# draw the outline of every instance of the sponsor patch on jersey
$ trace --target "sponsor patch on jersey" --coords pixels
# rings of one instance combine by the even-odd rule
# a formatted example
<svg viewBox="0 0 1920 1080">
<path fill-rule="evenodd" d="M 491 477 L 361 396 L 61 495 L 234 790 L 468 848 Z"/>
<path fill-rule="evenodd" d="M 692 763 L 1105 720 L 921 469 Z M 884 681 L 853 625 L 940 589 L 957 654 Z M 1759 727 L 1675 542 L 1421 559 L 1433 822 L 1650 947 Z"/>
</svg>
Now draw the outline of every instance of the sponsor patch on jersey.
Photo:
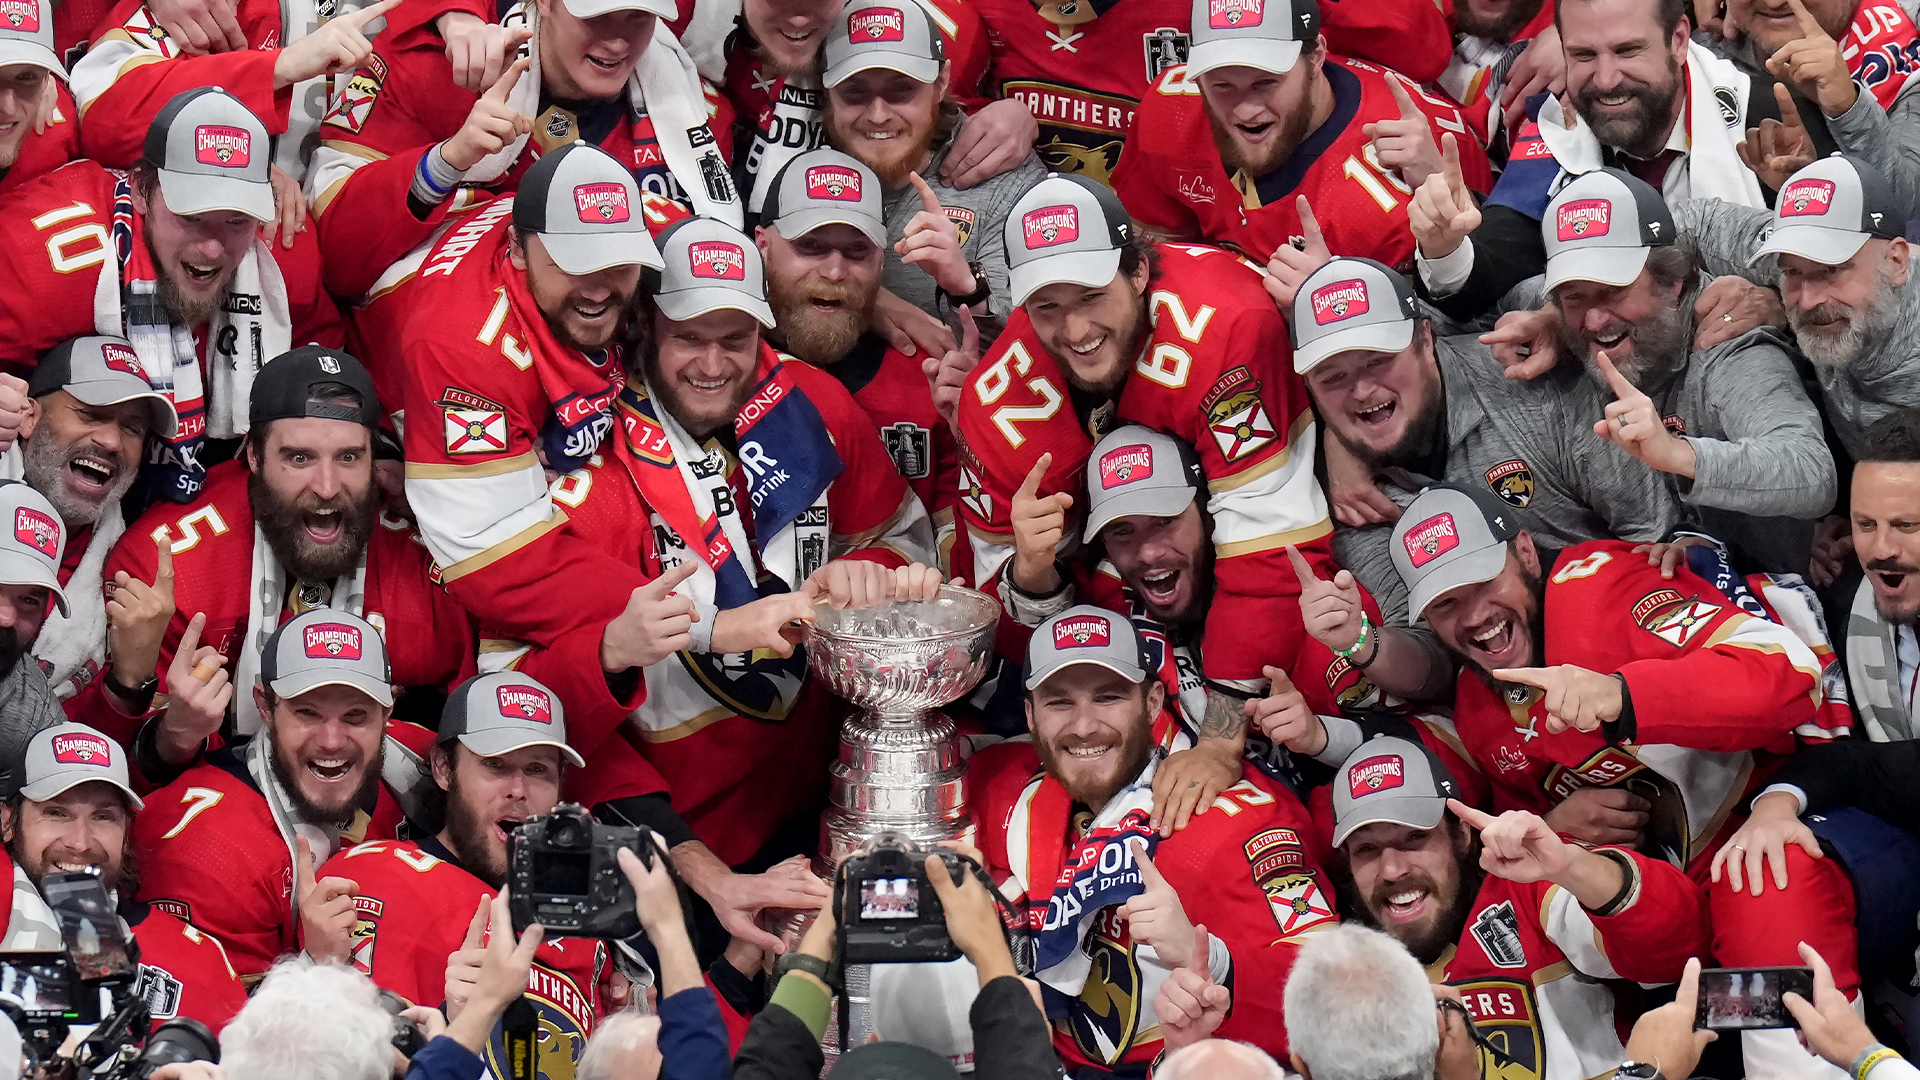
<svg viewBox="0 0 1920 1080">
<path fill-rule="evenodd" d="M 482 454 L 502 452 L 507 449 L 507 425 L 505 411 L 459 409 L 447 408 L 444 413 L 446 451 L 450 454 Z"/>
<path fill-rule="evenodd" d="M 1524 968 L 1526 961 L 1525 950 L 1519 930 L 1518 919 L 1511 901 L 1504 901 L 1499 904 L 1483 909 L 1474 919 L 1470 929 L 1473 936 L 1494 965 L 1503 968 Z"/>
<path fill-rule="evenodd" d="M 363 648 L 362 631 L 354 626 L 338 623 L 317 623 L 304 628 L 304 654 L 309 658 L 348 660 L 359 660 L 362 656 Z"/>
<path fill-rule="evenodd" d="M 923 479 L 931 475 L 931 434 L 925 427 L 902 421 L 879 428 L 882 441 L 899 474 L 907 480 Z"/>
<path fill-rule="evenodd" d="M 1351 798 L 1357 800 L 1367 796 L 1403 787 L 1405 780 L 1405 763 L 1401 755 L 1381 755 L 1361 761 L 1348 770 L 1347 776 Z"/>
<path fill-rule="evenodd" d="M 343 85 L 323 120 L 327 124 L 341 128 L 351 133 L 359 133 L 364 126 L 384 86 L 387 70 L 384 61 L 376 55 L 370 55 L 365 66 L 355 70 Z"/>
<path fill-rule="evenodd" d="M 1503 1080 L 1541 1080 L 1545 1075 L 1546 1056 L 1530 985 L 1522 980 L 1497 977 L 1453 982 L 1480 1032 L 1506 1055 L 1506 1060 L 1500 1063 L 1496 1074 Z"/>
<path fill-rule="evenodd" d="M 1315 290 L 1310 297 L 1316 324 L 1325 325 L 1365 314 L 1370 308 L 1366 283 L 1358 278 L 1327 285 Z"/>
<path fill-rule="evenodd" d="M 1264 0 L 1209 0 L 1209 28 L 1214 29 L 1245 29 L 1262 25 Z"/>
<path fill-rule="evenodd" d="M 8 29 L 19 33 L 28 34 L 38 33 L 41 25 L 38 3 L 33 0 L 0 0 L 0 18 Z"/>
<path fill-rule="evenodd" d="M 1797 216 L 1821 216 L 1829 211 L 1836 186 L 1832 181 L 1815 178 L 1808 178 L 1790 182 L 1778 197 L 1779 214 L 1782 218 Z"/>
<path fill-rule="evenodd" d="M 1634 621 L 1644 629 L 1678 648 L 1684 648 L 1723 610 L 1724 606 L 1700 601 L 1698 595 L 1683 597 L 1673 589 L 1660 589 L 1643 597 L 1633 606 Z"/>
<path fill-rule="evenodd" d="M 1404 547 L 1412 567 L 1418 569 L 1457 547 L 1459 540 L 1455 520 L 1451 513 L 1443 512 L 1420 522 L 1406 532 L 1403 538 Z"/>
<path fill-rule="evenodd" d="M 1108 646 L 1111 642 L 1111 622 L 1107 617 L 1095 615 L 1084 615 L 1062 619 L 1054 625 L 1054 645 L 1056 649 L 1073 648 L 1095 648 Z"/>
<path fill-rule="evenodd" d="M 1534 492 L 1534 479 L 1529 466 L 1524 460 L 1512 459 L 1496 465 L 1485 472 L 1485 480 L 1490 490 L 1504 501 L 1518 508 L 1525 508 L 1530 505 Z"/>
<path fill-rule="evenodd" d="M 61 529 L 60 523 L 50 515 L 30 507 L 22 506 L 16 508 L 14 530 L 17 541 L 40 552 L 49 558 L 56 560 L 60 557 Z"/>
<path fill-rule="evenodd" d="M 966 207 L 946 206 L 941 209 L 956 228 L 958 235 L 958 243 L 963 246 L 967 244 L 977 220 L 975 211 Z"/>
<path fill-rule="evenodd" d="M 112 761 L 110 744 L 104 737 L 83 733 L 56 735 L 51 742 L 56 763 L 88 765 L 104 767 L 110 766 Z"/>
<path fill-rule="evenodd" d="M 199 163 L 225 168 L 243 168 L 249 166 L 251 153 L 251 133 L 243 128 L 226 125 L 200 125 L 195 130 L 195 160 Z"/>
<path fill-rule="evenodd" d="M 900 8 L 875 6 L 863 8 L 852 13 L 848 18 L 848 35 L 853 43 L 894 42 L 904 41 L 904 13 Z"/>
<path fill-rule="evenodd" d="M 1562 242 L 1594 239 L 1608 234 L 1612 204 L 1610 200 L 1595 198 L 1569 201 L 1558 208 L 1556 216 L 1556 227 L 1557 239 Z"/>
<path fill-rule="evenodd" d="M 1079 237 L 1078 208 L 1072 205 L 1060 205 L 1039 208 L 1025 213 L 1022 222 L 1025 247 L 1030 250 L 1047 248 L 1073 242 Z"/>
<path fill-rule="evenodd" d="M 596 182 L 576 185 L 573 192 L 578 218 L 581 222 L 592 224 L 610 224 L 630 221 L 631 212 L 628 193 L 624 184 L 616 182 Z"/>
<path fill-rule="evenodd" d="M 1149 479 L 1153 474 L 1153 456 L 1151 446 L 1140 445 L 1119 448 L 1108 452 L 1102 456 L 1099 465 L 1102 490 L 1109 490 L 1134 482 Z"/>
<path fill-rule="evenodd" d="M 829 164 L 808 167 L 805 172 L 805 188 L 808 199 L 835 201 L 858 202 L 862 199 L 862 179 L 858 170 L 838 165 Z"/>
<path fill-rule="evenodd" d="M 1246 366 L 1237 366 L 1221 376 L 1202 398 L 1202 405 L 1211 432 L 1227 462 L 1234 462 L 1273 442 L 1279 435 L 1268 417 L 1259 396 L 1261 385 Z"/>
<path fill-rule="evenodd" d="M 500 686 L 496 692 L 498 709 L 506 716 L 544 724 L 552 724 L 552 698 L 545 690 L 529 686 Z"/>
<path fill-rule="evenodd" d="M 701 241 L 689 244 L 689 261 L 691 275 L 696 278 L 741 281 L 745 280 L 745 253 L 740 245 L 725 241 Z"/>
</svg>

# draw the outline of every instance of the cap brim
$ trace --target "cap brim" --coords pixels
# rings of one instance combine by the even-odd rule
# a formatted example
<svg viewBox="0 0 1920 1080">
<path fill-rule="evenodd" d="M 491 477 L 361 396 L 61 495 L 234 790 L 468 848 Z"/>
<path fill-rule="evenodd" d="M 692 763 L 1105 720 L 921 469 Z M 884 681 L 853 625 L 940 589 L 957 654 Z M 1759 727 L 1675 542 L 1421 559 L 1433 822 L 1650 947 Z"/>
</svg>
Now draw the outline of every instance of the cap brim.
<svg viewBox="0 0 1920 1080">
<path fill-rule="evenodd" d="M 0 66 L 27 64 L 40 67 L 51 72 L 65 83 L 69 75 L 53 51 L 32 41 L 17 39 L 0 39 Z"/>
<path fill-rule="evenodd" d="M 1423 617 L 1425 608 L 1440 595 L 1455 588 L 1483 583 L 1494 578 L 1504 569 L 1507 559 L 1507 544 L 1497 543 L 1491 546 L 1451 560 L 1445 566 L 1422 578 L 1417 586 L 1410 591 L 1409 610 L 1413 619 L 1417 620 Z"/>
<path fill-rule="evenodd" d="M 877 218 L 816 205 L 806 207 L 784 215 L 770 224 L 783 239 L 794 240 L 826 225 L 843 224 L 856 228 L 878 247 L 886 248 L 886 232 L 884 223 Z"/>
<path fill-rule="evenodd" d="M 1015 306 L 1023 304 L 1036 291 L 1051 284 L 1070 283 L 1092 288 L 1109 284 L 1118 272 L 1121 254 L 1120 249 L 1073 251 L 1044 256 L 1009 269 L 1009 286 Z"/>
<path fill-rule="evenodd" d="M 1836 265 L 1853 258 L 1871 237 L 1870 233 L 1812 225 L 1775 226 L 1771 235 L 1757 250 L 1750 260 L 1750 265 L 1769 255 L 1789 254 L 1799 256 L 1823 265 Z"/>
<path fill-rule="evenodd" d="M 1195 494 L 1191 488 L 1161 487 L 1122 494 L 1104 500 L 1098 509 L 1091 511 L 1083 532 L 1083 542 L 1090 543 L 1106 525 L 1123 517 L 1138 516 L 1169 518 L 1178 516 L 1194 503 Z"/>
<path fill-rule="evenodd" d="M 1446 813 L 1446 798 L 1413 796 L 1403 798 L 1369 799 L 1365 813 L 1355 815 L 1353 820 L 1338 823 L 1332 841 L 1333 847 L 1339 847 L 1354 832 L 1370 824 L 1382 823 L 1395 824 L 1417 829 L 1432 829 L 1438 826 Z"/>
<path fill-rule="evenodd" d="M 97 782 L 108 784 L 120 790 L 129 797 L 133 809 L 137 811 L 144 807 L 144 801 L 127 785 L 107 776 L 79 774 L 71 770 L 64 770 L 40 781 L 22 786 L 19 793 L 31 801 L 42 802 L 52 799 L 81 784 Z"/>
<path fill-rule="evenodd" d="M 146 398 L 153 406 L 153 434 L 170 439 L 176 434 L 178 424 L 177 411 L 165 395 L 152 390 L 128 392 L 124 383 L 101 381 L 86 383 L 71 383 L 61 388 L 83 403 L 91 406 L 105 407 Z"/>
<path fill-rule="evenodd" d="M 178 215 L 187 216 L 223 211 L 243 213 L 264 222 L 276 218 L 271 183 L 250 181 L 236 177 L 179 173 L 160 168 L 157 172 L 160 187 L 168 210 Z"/>
<path fill-rule="evenodd" d="M 566 274 L 581 276 L 613 267 L 637 265 L 657 270 L 664 268 L 664 261 L 650 235 L 644 228 L 629 232 L 539 233 L 542 245 L 555 264 Z"/>
<path fill-rule="evenodd" d="M 1249 36 L 1213 40 L 1194 45 L 1190 49 L 1187 66 L 1189 80 L 1208 71 L 1229 66 L 1244 66 L 1279 74 L 1290 72 L 1298 62 L 1303 50 L 1303 42 Z"/>
<path fill-rule="evenodd" d="M 659 294 L 654 298 L 659 309 L 669 320 L 684 322 L 714 311 L 730 309 L 743 311 L 753 316 L 765 327 L 772 328 L 776 323 L 768 304 L 739 290 L 722 286 L 703 286 Z"/>
<path fill-rule="evenodd" d="M 1545 288 L 1550 292 L 1562 284 L 1570 282 L 1592 282 L 1617 287 L 1629 286 L 1640 276 L 1652 248 L 1642 247 L 1598 247 L 1566 250 L 1549 258 L 1545 273 Z"/>
<path fill-rule="evenodd" d="M 821 81 L 830 89 L 854 75 L 866 70 L 881 69 L 895 71 L 919 82 L 930 84 L 938 79 L 941 62 L 928 57 L 880 50 L 861 50 L 827 69 Z"/>
<path fill-rule="evenodd" d="M 1029 673 L 1025 683 L 1025 689 L 1033 690 L 1057 673 L 1074 666 L 1091 665 L 1105 668 L 1136 684 L 1145 682 L 1147 674 L 1136 666 L 1124 666 L 1103 658 L 1089 656 L 1082 658 L 1068 658 Z"/>
<path fill-rule="evenodd" d="M 649 12 L 663 19 L 672 20 L 677 18 L 678 10 L 675 0 L 565 0 L 565 6 L 569 13 L 578 18 L 589 19 L 617 11 L 635 10 Z"/>
<path fill-rule="evenodd" d="M 1371 323 L 1333 332 L 1308 342 L 1295 350 L 1293 360 L 1295 373 L 1303 375 L 1329 357 L 1348 351 L 1366 351 L 1398 354 L 1408 348 L 1412 342 L 1415 326 L 1414 320 L 1407 319 L 1389 323 Z"/>
<path fill-rule="evenodd" d="M 538 737 L 535 733 L 502 729 L 498 730 L 462 733 L 457 739 L 472 752 L 482 757 L 498 757 L 524 748 L 536 746 L 551 746 L 560 750 L 565 757 L 577 767 L 585 767 L 585 762 L 581 755 L 562 740 Z"/>
<path fill-rule="evenodd" d="M 0 553 L 0 584 L 16 586 L 41 586 L 49 589 L 63 616 L 69 614 L 69 605 L 56 577 L 34 558 L 9 550 Z"/>
<path fill-rule="evenodd" d="M 382 706 L 391 707 L 394 701 L 391 685 L 360 673 L 330 667 L 310 669 L 281 676 L 273 680 L 270 685 L 275 694 L 282 698 L 293 698 L 325 686 L 338 685 L 351 687 L 366 694 Z"/>
</svg>

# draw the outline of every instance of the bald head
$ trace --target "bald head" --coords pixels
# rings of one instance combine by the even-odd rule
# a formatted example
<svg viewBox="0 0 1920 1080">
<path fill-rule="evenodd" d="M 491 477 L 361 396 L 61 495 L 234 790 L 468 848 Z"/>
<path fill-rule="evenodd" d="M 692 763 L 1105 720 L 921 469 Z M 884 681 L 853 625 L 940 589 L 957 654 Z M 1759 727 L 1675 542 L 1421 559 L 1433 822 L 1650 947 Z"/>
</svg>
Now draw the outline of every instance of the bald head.
<svg viewBox="0 0 1920 1080">
<path fill-rule="evenodd" d="M 577 1080 L 658 1080 L 662 1067 L 662 1057 L 658 1047 L 660 1018 L 626 1010 L 601 1023 L 590 1040 L 578 1064 Z"/>
<path fill-rule="evenodd" d="M 1248 1044 L 1220 1039 L 1209 1039 L 1187 1046 L 1168 1056 L 1160 1067 L 1154 1070 L 1156 1080 L 1278 1080 L 1283 1080 L 1285 1073 L 1275 1061 L 1261 1050 Z"/>
</svg>

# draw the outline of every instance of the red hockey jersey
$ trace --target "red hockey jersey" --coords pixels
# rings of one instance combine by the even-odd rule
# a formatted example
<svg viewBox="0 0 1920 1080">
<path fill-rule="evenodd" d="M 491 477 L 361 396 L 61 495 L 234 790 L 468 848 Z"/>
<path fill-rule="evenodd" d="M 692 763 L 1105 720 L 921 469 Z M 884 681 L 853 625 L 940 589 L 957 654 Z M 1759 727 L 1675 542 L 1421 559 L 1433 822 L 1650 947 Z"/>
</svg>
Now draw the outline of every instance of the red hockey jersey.
<svg viewBox="0 0 1920 1080">
<path fill-rule="evenodd" d="M 1119 0 L 1097 3 L 1020 0 L 977 0 L 991 50 L 993 96 L 1017 98 L 1027 104 L 1042 129 L 1036 149 L 1051 170 L 1082 173 L 1105 184 L 1109 181 L 1143 96 L 1169 69 L 1186 64 L 1192 6 L 1185 0 Z M 1429 0 L 1343 0 L 1321 4 L 1323 31 L 1333 52 L 1394 64 L 1419 82 L 1437 77 L 1449 61 L 1450 42 L 1440 10 Z M 1189 149 L 1211 147 L 1208 136 Z"/>
<path fill-rule="evenodd" d="M 146 1000 L 155 1023 L 183 1016 L 203 1022 L 217 1034 L 246 1003 L 247 990 L 230 963 L 219 940 L 153 904 L 122 904 L 122 915 L 131 926 L 140 952 L 140 974 L 135 993 Z"/>
<path fill-rule="evenodd" d="M 1085 508 L 1084 470 L 1096 437 L 1120 423 L 1138 423 L 1179 437 L 1195 447 L 1208 481 L 1216 557 L 1216 589 L 1202 649 L 1209 679 L 1260 681 L 1262 665 L 1291 663 L 1303 631 L 1298 608 L 1299 587 L 1284 547 L 1292 543 L 1331 573 L 1328 508 L 1313 471 L 1317 429 L 1304 386 L 1293 370 L 1285 323 L 1262 288 L 1260 272 L 1242 259 L 1216 248 L 1161 244 L 1158 274 L 1149 285 L 1150 335 L 1114 406 L 1099 405 L 1088 418 L 1078 416 L 1059 366 L 1040 341 L 1024 311 L 1017 311 L 964 387 L 956 416 L 962 439 L 960 514 L 974 549 L 976 576 L 990 581 L 1011 552 L 1011 499 L 1042 452 L 1054 455 L 1041 492 L 1068 491 Z"/>
<path fill-rule="evenodd" d="M 1410 268 L 1414 245 L 1408 215 L 1413 189 L 1393 170 L 1381 166 L 1363 126 L 1401 115 L 1387 82 L 1394 78 L 1428 117 L 1436 144 L 1444 133 L 1455 133 L 1467 182 L 1478 191 L 1490 191 L 1492 178 L 1486 155 L 1453 105 L 1429 96 L 1405 77 L 1361 61 L 1331 58 L 1322 66 L 1335 98 L 1332 114 L 1274 171 L 1257 178 L 1229 172 L 1213 146 L 1211 127 L 1198 84 L 1188 80 L 1185 65 L 1162 74 L 1139 108 L 1111 183 L 1131 214 L 1146 228 L 1169 237 L 1232 245 L 1263 264 L 1276 249 L 1302 233 L 1295 197 L 1306 195 L 1332 252 Z"/>
<path fill-rule="evenodd" d="M 338 876 L 355 882 L 354 903 L 359 917 L 353 932 L 351 964 L 377 984 L 416 1005 L 439 1006 L 445 1002 L 445 977 L 449 956 L 463 947 L 466 930 L 481 900 L 495 892 L 463 867 L 436 838 L 419 843 L 388 840 L 364 843 L 339 852 L 318 871 L 317 877 Z M 611 966 L 606 944 L 592 939 L 546 938 L 536 952 L 526 997 L 538 1014 L 536 1049 L 539 1076 L 570 1075 L 599 1018 L 599 983 Z M 497 1025 L 484 1055 L 495 1076 L 513 1075 L 504 1064 L 502 1036 Z"/>
</svg>

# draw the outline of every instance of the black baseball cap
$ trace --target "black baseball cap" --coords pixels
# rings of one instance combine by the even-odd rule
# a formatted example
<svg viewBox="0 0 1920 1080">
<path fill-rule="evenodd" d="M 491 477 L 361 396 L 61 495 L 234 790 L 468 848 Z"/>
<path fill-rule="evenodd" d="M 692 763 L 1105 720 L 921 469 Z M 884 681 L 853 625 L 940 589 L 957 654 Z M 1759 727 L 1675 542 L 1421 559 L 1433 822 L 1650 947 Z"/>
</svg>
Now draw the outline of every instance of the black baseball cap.
<svg viewBox="0 0 1920 1080">
<path fill-rule="evenodd" d="M 909 1043 L 884 1041 L 861 1045 L 842 1055 L 831 1071 L 826 1076 L 826 1080 L 958 1080 L 959 1073 L 948 1059 L 932 1050 Z"/>
<path fill-rule="evenodd" d="M 282 354 L 266 363 L 255 376 L 250 398 L 249 423 L 256 428 L 275 420 L 294 418 L 320 418 L 354 422 L 373 429 L 379 426 L 382 411 L 373 382 L 363 364 L 343 351 L 309 344 Z M 314 387 L 323 384 L 345 385 L 361 399 L 358 406 L 314 400 Z"/>
</svg>

